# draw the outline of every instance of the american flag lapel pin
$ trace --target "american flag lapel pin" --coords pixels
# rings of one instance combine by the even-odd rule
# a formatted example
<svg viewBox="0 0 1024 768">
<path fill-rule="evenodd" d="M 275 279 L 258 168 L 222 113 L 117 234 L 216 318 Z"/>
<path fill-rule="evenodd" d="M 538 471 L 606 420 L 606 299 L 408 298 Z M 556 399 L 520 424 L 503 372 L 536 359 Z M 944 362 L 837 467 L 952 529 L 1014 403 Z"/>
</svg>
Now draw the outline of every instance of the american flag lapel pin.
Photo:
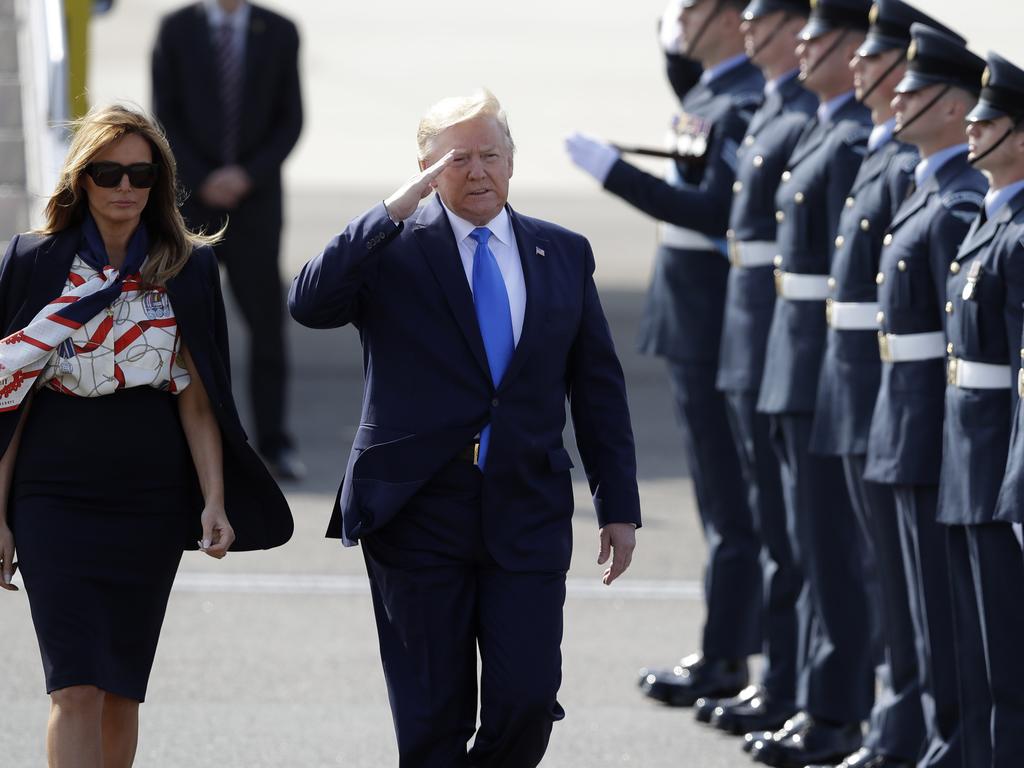
<svg viewBox="0 0 1024 768">
<path fill-rule="evenodd" d="M 536 254 L 537 255 L 541 257 L 545 257 L 545 251 L 541 247 L 537 246 L 535 250 Z"/>
</svg>

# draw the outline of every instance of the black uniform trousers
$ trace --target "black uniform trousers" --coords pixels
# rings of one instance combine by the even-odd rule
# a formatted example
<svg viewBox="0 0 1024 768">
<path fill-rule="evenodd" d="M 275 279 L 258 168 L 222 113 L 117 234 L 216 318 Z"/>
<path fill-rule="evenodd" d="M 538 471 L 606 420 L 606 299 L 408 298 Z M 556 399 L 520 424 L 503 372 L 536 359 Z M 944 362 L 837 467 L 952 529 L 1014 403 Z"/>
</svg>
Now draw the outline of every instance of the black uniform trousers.
<svg viewBox="0 0 1024 768">
<path fill-rule="evenodd" d="M 897 513 L 891 488 L 864 479 L 866 457 L 862 454 L 842 456 L 850 500 L 865 536 L 864 562 L 870 614 L 881 661 L 878 670 L 881 686 L 877 694 L 865 745 L 880 753 L 910 763 L 916 761 L 925 740 L 914 626 L 911 616 Z"/>
<path fill-rule="evenodd" d="M 487 553 L 482 533 L 481 473 L 473 464 L 457 459 L 441 471 L 389 524 L 361 540 L 369 577 L 381 654 L 398 743 L 401 768 L 531 768 L 541 763 L 554 722 L 565 716 L 556 698 L 561 679 L 562 612 L 565 598 L 565 572 L 513 572 L 500 568 Z M 477 651 L 482 662 L 479 682 L 480 724 L 477 730 Z M 467 744 L 476 729 L 475 743 L 467 755 Z"/>
<path fill-rule="evenodd" d="M 979 525 L 952 525 L 948 527 L 949 574 L 952 587 L 961 715 L 964 719 L 964 766 L 980 765 L 1007 768 L 1024 764 L 1024 659 L 1020 656 L 1024 648 L 1024 558 L 1019 541 L 1009 523 L 993 522 Z M 987 734 L 980 726 L 988 724 Z"/>
<path fill-rule="evenodd" d="M 285 296 L 278 265 L 281 230 L 279 210 L 275 217 L 273 207 L 257 201 L 247 201 L 230 213 L 229 227 L 222 242 L 213 247 L 218 259 L 225 267 L 232 294 L 249 329 L 248 380 L 249 393 L 255 425 L 258 451 L 265 456 L 272 458 L 291 446 L 291 440 L 285 430 L 287 360 L 284 315 Z"/>
<path fill-rule="evenodd" d="M 893 485 L 894 499 L 898 515 L 910 610 L 915 632 L 920 692 L 925 726 L 925 750 L 918 764 L 921 768 L 961 768 L 963 735 L 957 715 L 958 703 L 956 683 L 956 651 L 954 645 L 950 587 L 943 527 L 936 522 L 937 486 L 927 485 Z"/>
<path fill-rule="evenodd" d="M 693 482 L 708 552 L 704 583 L 707 616 L 703 632 L 702 651 L 708 659 L 741 659 L 761 651 L 762 570 L 760 562 L 761 546 L 740 478 L 740 463 L 731 434 L 724 396 L 715 387 L 716 369 L 714 364 L 685 362 L 669 359 L 668 364 L 687 462 Z"/>
<path fill-rule="evenodd" d="M 787 528 L 786 511 L 783 499 L 778 461 L 772 446 L 768 416 L 756 412 L 757 392 L 731 391 L 725 393 L 729 420 L 747 491 L 748 502 L 762 546 L 761 556 L 763 600 L 761 609 L 764 640 L 762 645 L 765 664 L 761 681 L 773 700 L 782 703 L 796 701 L 798 627 L 797 604 L 803 585 L 803 576 L 794 559 Z"/>
<path fill-rule="evenodd" d="M 781 470 L 782 485 L 787 511 L 787 526 L 795 556 L 806 580 L 798 607 L 800 643 L 800 675 L 796 704 L 819 720 L 836 724 L 856 723 L 868 719 L 874 698 L 874 661 L 866 593 L 864 589 L 863 549 L 849 544 L 862 536 L 848 496 L 841 459 L 811 454 L 809 448 L 813 414 L 789 413 L 772 415 L 772 435 Z"/>
</svg>

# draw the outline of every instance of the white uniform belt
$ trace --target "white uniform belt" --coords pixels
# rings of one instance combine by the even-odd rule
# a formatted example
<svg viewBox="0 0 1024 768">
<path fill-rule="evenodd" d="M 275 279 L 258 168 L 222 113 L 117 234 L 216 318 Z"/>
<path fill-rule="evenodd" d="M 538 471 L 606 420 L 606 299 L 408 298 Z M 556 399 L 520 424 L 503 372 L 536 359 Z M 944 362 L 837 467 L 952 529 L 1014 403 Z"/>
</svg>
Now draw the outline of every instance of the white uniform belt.
<svg viewBox="0 0 1024 768">
<path fill-rule="evenodd" d="M 789 300 L 818 301 L 823 301 L 828 298 L 831 290 L 828 284 L 828 275 L 791 273 L 775 269 L 775 279 L 777 295 L 782 298 Z"/>
<path fill-rule="evenodd" d="M 826 304 L 826 314 L 829 325 L 833 328 L 839 330 L 877 330 L 879 306 L 878 302 L 840 302 L 829 300 Z"/>
<path fill-rule="evenodd" d="M 719 245 L 711 238 L 703 233 L 662 222 L 659 227 L 659 240 L 662 245 L 679 249 L 719 251 Z"/>
<path fill-rule="evenodd" d="M 899 362 L 918 361 L 944 358 L 946 354 L 944 332 L 938 331 L 913 334 L 887 334 L 879 332 L 878 336 L 881 360 L 885 362 Z"/>
<path fill-rule="evenodd" d="M 947 381 L 952 386 L 969 389 L 1010 389 L 1013 384 L 1013 374 L 1009 365 L 1003 365 L 969 361 L 951 357 L 947 364 Z"/>
<path fill-rule="evenodd" d="M 729 256 L 732 266 L 746 268 L 771 265 L 774 261 L 775 257 L 778 252 L 777 245 L 774 241 L 742 241 L 729 239 Z"/>
</svg>

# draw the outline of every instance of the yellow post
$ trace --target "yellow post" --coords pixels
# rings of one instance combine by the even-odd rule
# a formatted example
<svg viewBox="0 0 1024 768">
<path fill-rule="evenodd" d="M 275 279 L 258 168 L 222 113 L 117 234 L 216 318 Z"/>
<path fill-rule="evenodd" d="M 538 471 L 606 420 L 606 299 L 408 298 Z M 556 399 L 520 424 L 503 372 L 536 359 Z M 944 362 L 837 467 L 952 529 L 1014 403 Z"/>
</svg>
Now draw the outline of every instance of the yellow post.
<svg viewBox="0 0 1024 768">
<path fill-rule="evenodd" d="M 89 107 L 88 96 L 86 92 L 88 68 L 88 31 L 92 0 L 64 0 L 68 59 L 69 111 L 72 118 L 79 118 L 87 112 Z"/>
</svg>

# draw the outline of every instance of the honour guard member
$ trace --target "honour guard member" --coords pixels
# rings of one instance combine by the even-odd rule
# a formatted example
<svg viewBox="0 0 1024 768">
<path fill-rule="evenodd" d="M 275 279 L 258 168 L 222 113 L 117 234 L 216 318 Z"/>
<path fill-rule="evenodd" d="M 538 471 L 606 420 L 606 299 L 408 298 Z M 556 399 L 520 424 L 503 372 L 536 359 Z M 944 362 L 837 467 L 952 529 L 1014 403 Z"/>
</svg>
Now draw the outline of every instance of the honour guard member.
<svg viewBox="0 0 1024 768">
<path fill-rule="evenodd" d="M 953 261 L 956 251 L 981 204 L 986 185 L 983 176 L 969 166 L 962 121 L 976 101 L 984 62 L 966 48 L 962 37 L 914 23 L 906 75 L 896 88 L 897 137 L 918 147 L 922 159 L 915 168 L 913 192 L 901 206 L 884 238 L 878 275 L 879 337 L 882 374 L 869 434 L 865 479 L 892 487 L 899 522 L 911 615 L 914 625 L 927 746 L 917 766 L 961 766 L 950 595 L 943 529 L 936 522 L 936 503 L 941 459 L 945 344 L 943 325 L 953 305 L 946 303 L 946 275 L 960 267 Z"/>
<path fill-rule="evenodd" d="M 772 737 L 753 744 L 754 759 L 775 766 L 801 766 L 818 761 L 838 761 L 861 746 L 861 722 L 869 714 L 874 692 L 865 592 L 852 588 L 864 579 L 859 548 L 849 546 L 860 535 L 846 490 L 840 459 L 810 454 L 809 445 L 818 377 L 823 352 L 829 259 L 844 201 L 863 160 L 871 115 L 854 97 L 849 61 L 864 41 L 869 22 L 868 0 L 817 0 L 799 37 L 798 53 L 804 85 L 818 96 L 820 105 L 785 166 L 776 195 L 777 253 L 774 263 L 777 292 L 757 410 L 772 416 L 793 547 L 806 581 L 799 610 L 803 662 L 796 701 L 801 711 Z"/>
<path fill-rule="evenodd" d="M 705 69 L 699 81 L 682 99 L 682 113 L 673 121 L 673 162 L 664 181 L 626 162 L 612 145 L 577 134 L 567 139 L 567 149 L 574 162 L 611 192 L 664 223 L 639 341 L 640 350 L 666 358 L 708 550 L 705 584 L 707 614 L 700 652 L 687 656 L 675 668 L 641 672 L 640 687 L 649 697 L 677 706 L 692 706 L 698 697 L 730 697 L 748 684 L 747 657 L 761 650 L 762 578 L 759 541 L 743 487 L 737 451 L 730 433 L 724 397 L 715 387 L 728 266 L 725 236 L 739 144 L 763 93 L 764 79 L 745 54 L 740 26 L 745 0 L 683 0 L 681 16 L 686 56 L 699 60 Z"/>
<path fill-rule="evenodd" d="M 1024 641 L 1024 557 L 1011 525 L 1022 521 L 1020 421 L 1017 417 L 1021 368 L 1022 304 L 1024 300 L 1024 71 L 996 54 L 989 55 L 979 103 L 967 117 L 971 163 L 988 177 L 990 185 L 981 215 L 975 220 L 947 274 L 947 298 L 953 309 L 946 322 L 948 360 L 942 469 L 938 518 L 947 528 L 964 741 L 965 766 L 1018 767 L 1024 759 L 1024 661 L 1020 656 Z M 1014 447 L 1004 476 L 1011 426 L 1017 420 Z M 974 728 L 975 720 L 989 727 Z"/>
<path fill-rule="evenodd" d="M 730 424 L 738 450 L 748 497 L 763 550 L 763 654 L 765 661 L 760 685 L 748 686 L 735 699 L 698 701 L 696 717 L 709 719 L 716 727 L 734 734 L 777 729 L 795 712 L 797 668 L 797 627 L 796 602 L 804 583 L 789 543 L 777 459 L 772 448 L 767 417 L 755 411 L 775 293 L 772 271 L 776 228 L 774 199 L 783 167 L 819 101 L 801 85 L 793 40 L 805 23 L 810 10 L 809 0 L 754 0 L 744 9 L 742 29 L 747 53 L 766 78 L 764 103 L 753 116 L 739 150 L 728 234 L 731 266 L 728 279 L 717 385 L 725 395 Z"/>
<path fill-rule="evenodd" d="M 918 158 L 917 149 L 894 138 L 895 120 L 891 106 L 895 88 L 905 73 L 911 23 L 918 22 L 944 29 L 937 22 L 900 0 L 877 0 L 871 11 L 871 25 L 865 42 L 851 63 L 858 100 L 872 110 L 873 129 L 868 144 L 868 153 L 844 205 L 836 238 L 829 283 L 831 297 L 825 302 L 829 327 L 818 390 L 811 451 L 842 457 L 850 499 L 866 537 L 865 563 L 872 628 L 877 637 L 875 658 L 884 665 L 879 669 L 879 689 L 864 746 L 842 763 L 843 768 L 866 766 L 908 766 L 917 761 L 924 735 L 913 625 L 910 616 L 898 524 L 891 489 L 863 479 L 868 434 L 881 373 L 877 342 L 877 275 L 883 235 L 906 196 Z"/>
</svg>

